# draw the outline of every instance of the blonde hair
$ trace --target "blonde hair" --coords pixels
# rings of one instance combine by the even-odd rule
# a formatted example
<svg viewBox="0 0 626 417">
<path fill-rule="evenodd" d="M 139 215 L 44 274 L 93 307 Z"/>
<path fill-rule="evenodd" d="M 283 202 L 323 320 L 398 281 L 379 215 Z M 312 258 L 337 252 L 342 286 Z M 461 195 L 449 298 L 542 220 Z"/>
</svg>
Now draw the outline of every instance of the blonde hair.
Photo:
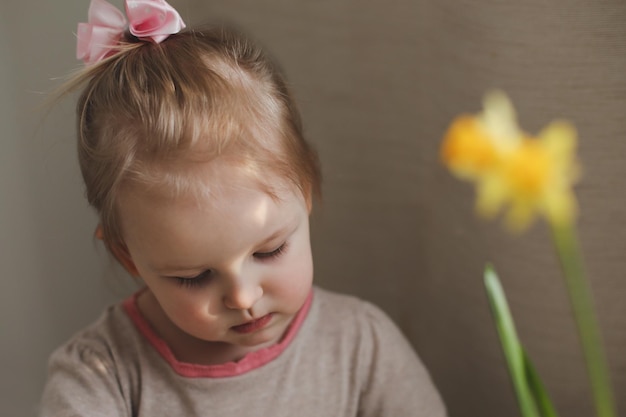
<svg viewBox="0 0 626 417">
<path fill-rule="evenodd" d="M 128 35 L 115 54 L 96 64 L 86 68 L 67 84 L 64 91 L 71 91 L 86 85 L 77 103 L 79 162 L 86 188 L 87 199 L 99 214 L 104 240 L 108 247 L 124 244 L 116 209 L 120 187 L 126 183 L 166 186 L 175 194 L 194 188 L 194 181 L 188 167 L 220 157 L 238 165 L 271 195 L 274 189 L 268 178 L 277 176 L 296 187 L 310 204 L 313 196 L 319 195 L 321 178 L 317 156 L 304 139 L 299 113 L 284 78 L 274 62 L 256 45 L 238 31 L 221 26 L 185 31 L 171 36 L 160 44 L 141 42 Z"/>
</svg>

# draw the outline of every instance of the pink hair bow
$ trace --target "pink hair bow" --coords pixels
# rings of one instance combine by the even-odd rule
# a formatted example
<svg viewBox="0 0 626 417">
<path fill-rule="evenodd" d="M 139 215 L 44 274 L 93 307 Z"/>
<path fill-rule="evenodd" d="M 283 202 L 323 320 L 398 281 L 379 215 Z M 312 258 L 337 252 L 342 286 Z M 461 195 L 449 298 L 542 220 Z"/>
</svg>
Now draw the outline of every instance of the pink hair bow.
<svg viewBox="0 0 626 417">
<path fill-rule="evenodd" d="M 77 34 L 77 59 L 81 59 L 87 64 L 92 64 L 99 61 L 113 53 L 127 26 L 126 18 L 119 10 L 105 0 L 92 0 L 88 12 L 88 23 L 79 23 Z M 164 0 L 125 0 L 125 7 L 129 22 L 128 27 L 130 33 L 141 40 L 159 43 L 171 35 L 177 33 L 185 27 L 183 20 L 175 9 Z"/>
</svg>

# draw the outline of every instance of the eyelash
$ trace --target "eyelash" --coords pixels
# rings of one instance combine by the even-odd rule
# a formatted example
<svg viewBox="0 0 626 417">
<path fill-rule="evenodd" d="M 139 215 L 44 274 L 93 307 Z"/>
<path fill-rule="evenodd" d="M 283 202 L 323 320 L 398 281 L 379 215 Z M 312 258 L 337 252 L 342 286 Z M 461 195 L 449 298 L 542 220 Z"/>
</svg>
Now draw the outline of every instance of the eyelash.
<svg viewBox="0 0 626 417">
<path fill-rule="evenodd" d="M 274 259 L 280 257 L 285 251 L 287 247 L 287 242 L 283 243 L 279 247 L 272 251 L 268 252 L 258 252 L 253 255 L 256 258 L 261 260 L 265 260 Z"/>
<path fill-rule="evenodd" d="M 173 277 L 179 286 L 187 288 L 192 288 L 199 287 L 208 282 L 209 281 L 212 270 L 207 270 L 194 277 L 188 277 L 190 278 L 182 277 Z"/>
<path fill-rule="evenodd" d="M 212 271 L 211 270 L 207 270 L 193 277 L 172 277 L 176 282 L 179 286 L 187 288 L 194 288 L 199 287 L 205 284 L 210 280 Z M 287 247 L 287 241 L 274 250 L 269 252 L 260 252 L 254 253 L 254 257 L 261 260 L 267 260 L 276 259 L 280 257 L 285 251 Z"/>
</svg>

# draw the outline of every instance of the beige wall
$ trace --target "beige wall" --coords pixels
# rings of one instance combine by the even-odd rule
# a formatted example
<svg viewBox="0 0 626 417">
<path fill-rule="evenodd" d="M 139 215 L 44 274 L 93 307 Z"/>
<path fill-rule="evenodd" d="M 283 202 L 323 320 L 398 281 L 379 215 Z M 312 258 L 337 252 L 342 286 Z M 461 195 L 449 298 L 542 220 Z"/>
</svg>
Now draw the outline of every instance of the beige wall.
<svg viewBox="0 0 626 417">
<path fill-rule="evenodd" d="M 0 329 L 2 336 L 0 348 L 0 416 L 34 416 L 45 375 L 46 360 L 52 349 L 70 337 L 72 333 L 94 320 L 106 305 L 127 292 L 129 286 L 111 276 L 106 259 L 91 241 L 95 219 L 84 198 L 75 152 L 73 100 L 69 99 L 54 107 L 47 116 L 42 104 L 48 92 L 60 83 L 59 79 L 78 66 L 74 56 L 76 23 L 86 16 L 88 2 L 80 0 L 42 1 L 0 2 L 0 200 L 0 262 L 2 278 L 0 282 Z"/>
<path fill-rule="evenodd" d="M 437 146 L 447 123 L 457 112 L 477 110 L 483 90 L 495 86 L 507 89 L 518 105 L 523 125 L 534 131 L 556 116 L 572 118 L 580 129 L 585 178 L 578 190 L 582 209 L 581 234 L 598 303 L 621 410 L 626 412 L 626 280 L 626 214 L 624 188 L 626 142 L 626 4 L 620 0 L 499 2 L 455 0 L 334 1 L 220 0 L 171 1 L 191 24 L 219 18 L 234 21 L 256 36 L 281 60 L 301 105 L 308 136 L 320 152 L 325 174 L 324 203 L 313 213 L 313 234 L 317 283 L 326 287 L 356 294 L 380 304 L 400 325 L 423 357 L 454 416 L 478 417 L 515 415 L 515 405 L 479 277 L 485 260 L 493 261 L 501 273 L 521 334 L 563 416 L 591 416 L 579 350 L 560 275 L 543 226 L 536 226 L 523 238 L 509 238 L 495 225 L 473 219 L 471 189 L 453 180 L 437 163 Z M 73 29 L 86 16 L 87 0 L 37 1 L 0 5 L 0 98 L 2 211 L 1 288 L 2 365 L 0 415 L 32 415 L 43 381 L 46 355 L 74 331 L 92 320 L 104 306 L 130 290 L 112 276 L 105 256 L 90 242 L 95 219 L 84 201 L 75 158 L 71 99 L 58 106 L 39 124 L 43 113 L 35 107 L 56 82 L 49 80 L 75 67 Z"/>
</svg>

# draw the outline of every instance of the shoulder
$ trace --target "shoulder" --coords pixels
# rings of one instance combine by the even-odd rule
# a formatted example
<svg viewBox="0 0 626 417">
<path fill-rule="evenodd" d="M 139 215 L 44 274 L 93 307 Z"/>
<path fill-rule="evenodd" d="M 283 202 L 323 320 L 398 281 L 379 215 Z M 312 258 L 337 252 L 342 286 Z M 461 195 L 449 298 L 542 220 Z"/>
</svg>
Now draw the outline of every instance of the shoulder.
<svg viewBox="0 0 626 417">
<path fill-rule="evenodd" d="M 360 400 L 360 416 L 390 416 L 395 415 L 418 416 L 445 416 L 445 408 L 429 374 L 413 347 L 399 328 L 384 311 L 372 303 L 353 296 L 339 294 L 316 288 L 315 296 L 317 300 L 319 323 L 319 333 L 329 335 L 324 340 L 329 346 L 334 347 L 333 361 L 340 364 L 347 365 L 359 383 L 361 393 Z M 347 358 L 343 364 L 342 357 Z M 401 385 L 396 382 L 403 381 Z"/>
<path fill-rule="evenodd" d="M 353 295 L 345 294 L 332 291 L 315 286 L 314 289 L 314 303 L 316 303 L 326 312 L 330 312 L 329 309 L 349 314 L 358 313 L 363 313 L 363 311 L 372 309 L 380 311 L 380 309 L 373 304 L 358 297 Z"/>
<path fill-rule="evenodd" d="M 318 315 L 320 320 L 327 324 L 333 323 L 338 326 L 348 329 L 355 329 L 355 325 L 360 331 L 389 333 L 393 333 L 395 338 L 399 331 L 395 324 L 383 310 L 371 302 L 364 300 L 352 295 L 343 294 L 334 292 L 317 287 L 315 287 L 314 298 L 314 303 L 316 308 L 314 314 Z"/>
<path fill-rule="evenodd" d="M 65 343 L 54 351 L 50 358 L 50 362 L 69 356 L 75 359 L 85 358 L 86 355 L 109 357 L 113 358 L 127 344 L 129 336 L 135 332 L 123 310 L 121 304 L 116 304 L 105 309 L 98 319 L 88 326 L 75 334 Z"/>
<path fill-rule="evenodd" d="M 391 357 L 400 352 L 400 357 L 409 358 L 416 356 L 414 350 L 398 327 L 382 309 L 370 302 L 351 295 L 337 293 L 316 287 L 310 314 L 312 317 L 311 332 L 316 340 L 326 342 L 329 348 L 339 345 L 345 346 L 340 350 L 344 351 L 349 348 L 364 364 L 371 363 L 372 357 L 389 352 Z"/>
<path fill-rule="evenodd" d="M 120 371 L 125 353 L 124 347 L 128 340 L 128 334 L 131 329 L 120 305 L 108 307 L 97 321 L 76 334 L 51 354 L 48 363 L 48 375 L 42 398 L 41 409 L 41 416 L 63 415 L 81 412 L 80 406 L 88 402 L 94 408 L 99 404 L 106 404 L 112 415 L 124 415 L 128 408 L 122 390 L 127 384 L 123 382 L 125 378 Z"/>
</svg>

